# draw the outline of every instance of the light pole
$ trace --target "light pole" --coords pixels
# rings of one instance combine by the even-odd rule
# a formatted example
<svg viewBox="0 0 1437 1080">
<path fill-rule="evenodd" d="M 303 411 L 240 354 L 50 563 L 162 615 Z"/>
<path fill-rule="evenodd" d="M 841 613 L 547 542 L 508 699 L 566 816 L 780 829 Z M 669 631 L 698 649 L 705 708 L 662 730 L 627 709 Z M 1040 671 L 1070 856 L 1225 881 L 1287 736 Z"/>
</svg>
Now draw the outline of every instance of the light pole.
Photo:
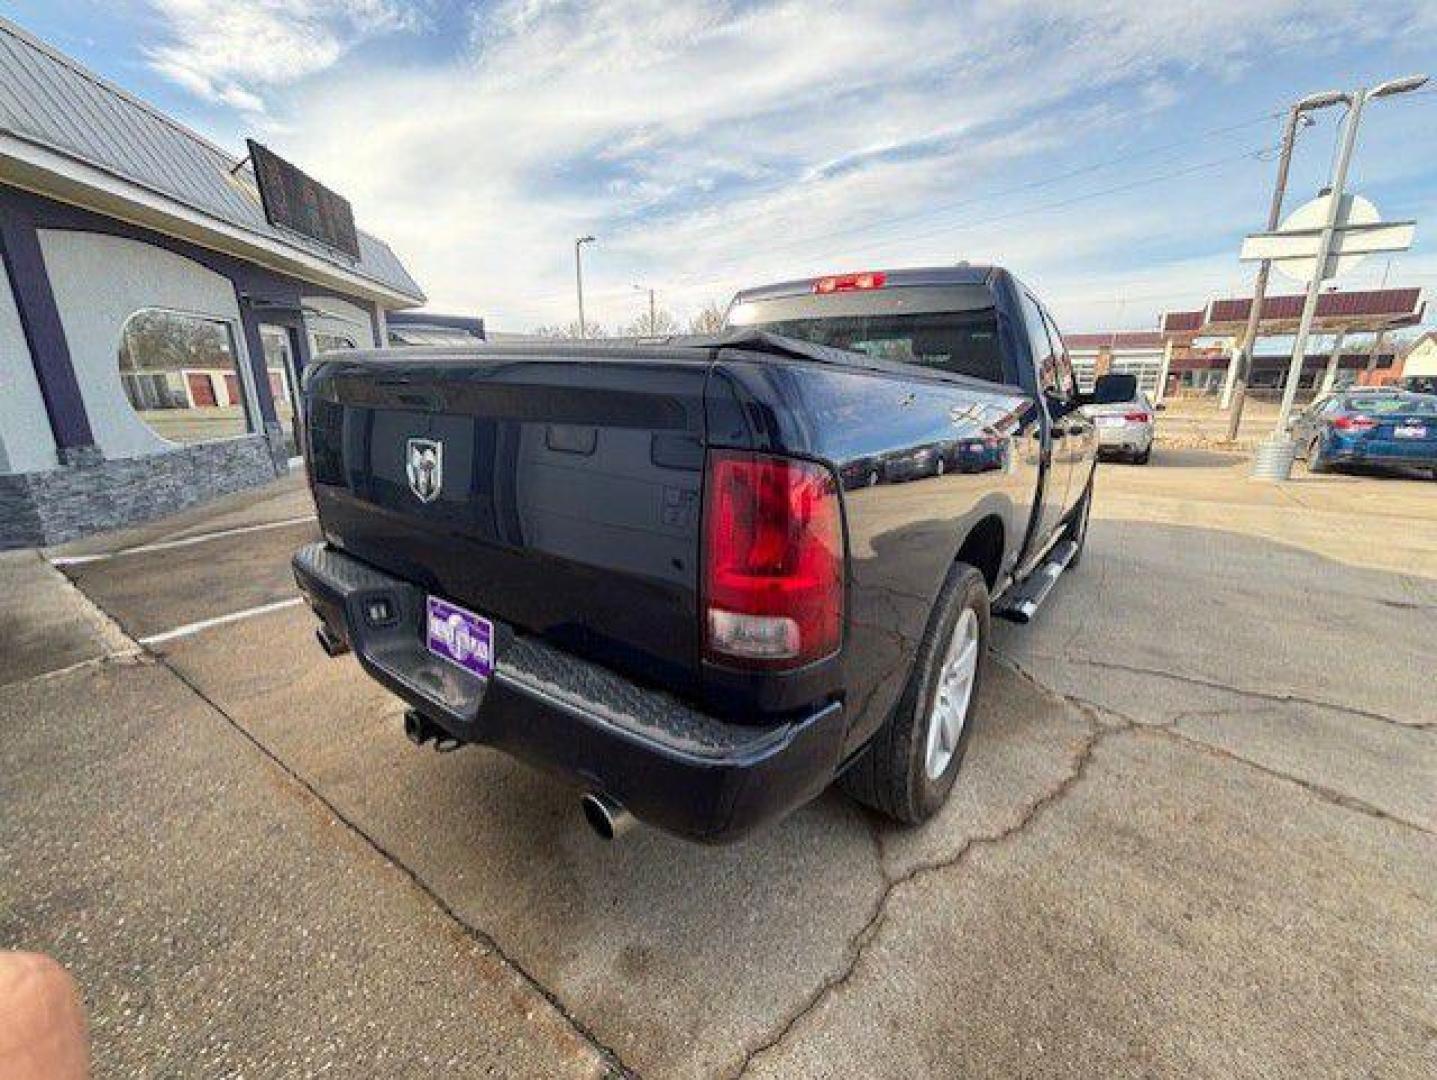
<svg viewBox="0 0 1437 1080">
<path fill-rule="evenodd" d="M 656 313 L 656 308 L 655 289 L 637 284 L 631 286 L 638 291 L 647 293 L 649 302 L 649 313 L 650 315 L 649 334 L 657 334 Z"/>
<path fill-rule="evenodd" d="M 579 338 L 587 337 L 587 326 L 585 318 L 583 295 L 582 259 L 581 254 L 583 244 L 593 243 L 597 240 L 592 234 L 576 238 L 574 243 L 575 255 L 576 281 L 579 322 Z"/>
<path fill-rule="evenodd" d="M 1252 301 L 1244 333 L 1233 361 L 1235 372 L 1231 398 L 1227 439 L 1231 442 L 1236 440 L 1245 401 L 1246 381 L 1250 367 L 1271 267 L 1271 260 L 1262 260 L 1258 269 Z M 1267 222 L 1267 232 L 1275 231 L 1281 223 L 1281 212 L 1296 136 L 1300 124 L 1312 125 L 1313 121 L 1305 113 L 1333 105 L 1344 98 L 1338 91 L 1308 96 L 1294 104 L 1289 111 L 1284 128 L 1278 169 Z"/>
<path fill-rule="evenodd" d="M 1427 81 L 1427 75 L 1417 75 L 1388 81 L 1374 88 L 1360 88 L 1343 96 L 1349 103 L 1349 112 L 1344 125 L 1341 144 L 1333 167 L 1327 216 L 1319 239 L 1314 270 L 1309 281 L 1303 309 L 1297 330 L 1279 414 L 1269 443 L 1276 447 L 1285 445 L 1285 452 L 1279 450 L 1271 464 L 1278 465 L 1276 478 L 1285 479 L 1290 473 L 1293 449 L 1288 426 L 1306 353 L 1306 348 L 1333 245 L 1334 236 L 1344 221 L 1345 184 L 1364 107 L 1370 101 L 1417 89 Z"/>
</svg>

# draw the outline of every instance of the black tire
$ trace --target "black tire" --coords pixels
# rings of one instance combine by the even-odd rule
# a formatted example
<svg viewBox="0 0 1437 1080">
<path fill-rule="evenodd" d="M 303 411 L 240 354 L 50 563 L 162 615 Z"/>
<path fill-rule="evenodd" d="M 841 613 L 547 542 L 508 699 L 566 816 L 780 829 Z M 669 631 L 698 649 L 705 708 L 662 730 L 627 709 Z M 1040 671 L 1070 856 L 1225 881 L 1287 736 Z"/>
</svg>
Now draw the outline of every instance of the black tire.
<svg viewBox="0 0 1437 1080">
<path fill-rule="evenodd" d="M 1307 468 L 1310 473 L 1319 474 L 1330 472 L 1331 466 L 1321 457 L 1320 440 L 1315 437 L 1308 446 L 1305 459 Z"/>
<path fill-rule="evenodd" d="M 1066 539 L 1076 541 L 1077 549 L 1068 564 L 1068 569 L 1075 569 L 1080 565 L 1085 549 L 1088 529 L 1093 487 L 1093 480 L 1091 476 L 1088 484 L 1078 504 L 1071 513 L 1069 520 L 1065 528 Z"/>
<path fill-rule="evenodd" d="M 898 821 L 915 825 L 927 820 L 942 807 L 958 775 L 972 732 L 974 715 L 983 684 L 991 625 L 988 588 L 981 572 L 965 563 L 955 563 L 941 590 L 919 648 L 908 683 L 894 711 L 861 754 L 840 779 L 840 786 L 853 798 Z M 939 676 L 953 632 L 965 608 L 974 611 L 978 630 L 978 658 L 965 719 L 951 758 L 938 778 L 928 777 L 925 759 L 928 729 Z"/>
<path fill-rule="evenodd" d="M 1138 465 L 1147 465 L 1151 456 L 1151 446 L 1140 453 L 1134 455 L 1134 463 Z"/>
</svg>

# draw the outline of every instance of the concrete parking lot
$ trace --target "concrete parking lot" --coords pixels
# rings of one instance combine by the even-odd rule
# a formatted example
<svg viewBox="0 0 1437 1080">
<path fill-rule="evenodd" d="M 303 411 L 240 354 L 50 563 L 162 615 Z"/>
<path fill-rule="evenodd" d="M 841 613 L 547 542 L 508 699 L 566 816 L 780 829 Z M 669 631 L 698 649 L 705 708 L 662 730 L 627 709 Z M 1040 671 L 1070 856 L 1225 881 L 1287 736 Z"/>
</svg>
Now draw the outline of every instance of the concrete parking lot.
<svg viewBox="0 0 1437 1080">
<path fill-rule="evenodd" d="M 1389 478 L 1307 476 L 1279 488 L 1250 481 L 1241 456 L 1159 447 L 1149 467 L 1102 466 L 1087 557 L 1030 627 L 1003 626 L 969 758 L 948 808 L 923 830 L 893 827 L 832 792 L 784 823 L 732 848 L 697 848 L 645 829 L 607 846 L 584 827 L 572 791 L 487 749 L 440 755 L 411 748 L 400 733 L 401 706 L 345 660 L 325 660 L 288 574 L 288 553 L 318 533 L 298 482 L 56 552 L 6 556 L 0 692 L 0 944 L 48 951 L 72 969 L 86 993 L 100 1075 L 528 1075 L 775 1076 L 986 1075 L 1434 1076 L 1437 1060 L 1437 483 Z"/>
</svg>

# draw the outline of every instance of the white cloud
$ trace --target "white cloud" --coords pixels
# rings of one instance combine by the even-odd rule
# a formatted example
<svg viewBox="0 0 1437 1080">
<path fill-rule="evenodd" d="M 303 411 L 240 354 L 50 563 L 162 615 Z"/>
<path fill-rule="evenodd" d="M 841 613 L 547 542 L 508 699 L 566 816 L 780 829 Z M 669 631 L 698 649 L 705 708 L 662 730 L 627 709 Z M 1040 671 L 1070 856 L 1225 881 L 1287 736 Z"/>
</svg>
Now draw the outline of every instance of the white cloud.
<svg viewBox="0 0 1437 1080">
<path fill-rule="evenodd" d="M 1076 328 L 1112 311 L 1094 292 L 1132 290 L 1117 256 L 1160 238 L 1189 250 L 1160 258 L 1220 285 L 1246 276 L 1230 255 L 1270 180 L 1271 165 L 1237 161 L 1191 182 L 1198 201 L 1181 209 L 1162 203 L 1160 186 L 1023 217 L 1003 216 L 1215 157 L 1233 157 L 1276 137 L 1269 125 L 1238 131 L 1178 152 L 1045 187 L 1046 163 L 1079 146 L 1119 149 L 1180 98 L 1184 79 L 1220 80 L 1284 54 L 1313 55 L 1333 40 L 1360 41 L 1384 21 L 1339 0 L 1249 0 L 1245 3 L 1119 1 L 953 4 L 895 0 L 802 3 L 797 0 L 505 0 L 473 15 L 465 52 L 423 65 L 335 69 L 306 85 L 303 101 L 280 99 L 281 150 L 349 195 L 362 219 L 399 251 L 437 307 L 481 312 L 505 330 L 573 318 L 573 237 L 594 232 L 601 241 L 585 251 L 590 312 L 611 323 L 627 320 L 639 310 L 635 282 L 657 286 L 667 304 L 684 313 L 745 283 L 867 265 L 998 258 L 1034 276 Z M 276 71 L 224 57 L 220 67 L 240 90 L 282 81 Z M 1033 185 L 1004 199 L 975 200 L 975 193 Z M 333 63 L 337 46 L 316 49 L 311 64 Z M 370 3 L 371 16 L 383 27 L 388 4 Z"/>
<path fill-rule="evenodd" d="M 245 112 L 258 113 L 266 109 L 262 91 L 302 79 L 333 66 L 351 47 L 370 36 L 414 26 L 416 15 L 396 0 L 147 0 L 166 28 L 166 41 L 147 50 L 149 62 L 156 71 L 202 97 Z"/>
</svg>

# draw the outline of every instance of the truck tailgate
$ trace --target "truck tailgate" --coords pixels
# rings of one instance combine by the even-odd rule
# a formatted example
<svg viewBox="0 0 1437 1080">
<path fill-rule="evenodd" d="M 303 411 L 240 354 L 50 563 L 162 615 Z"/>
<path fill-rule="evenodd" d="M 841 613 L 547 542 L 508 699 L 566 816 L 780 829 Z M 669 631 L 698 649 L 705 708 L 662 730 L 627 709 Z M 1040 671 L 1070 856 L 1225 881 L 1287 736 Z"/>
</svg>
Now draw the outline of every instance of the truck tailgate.
<svg viewBox="0 0 1437 1080">
<path fill-rule="evenodd" d="M 699 647 L 698 589 L 701 491 L 705 446 L 703 392 L 709 364 L 702 354 L 641 356 L 608 349 L 565 348 L 560 355 L 528 356 L 496 347 L 449 356 L 384 354 L 321 362 L 306 378 L 309 468 L 325 537 L 352 555 L 465 607 L 648 682 L 679 689 L 698 685 Z"/>
</svg>

